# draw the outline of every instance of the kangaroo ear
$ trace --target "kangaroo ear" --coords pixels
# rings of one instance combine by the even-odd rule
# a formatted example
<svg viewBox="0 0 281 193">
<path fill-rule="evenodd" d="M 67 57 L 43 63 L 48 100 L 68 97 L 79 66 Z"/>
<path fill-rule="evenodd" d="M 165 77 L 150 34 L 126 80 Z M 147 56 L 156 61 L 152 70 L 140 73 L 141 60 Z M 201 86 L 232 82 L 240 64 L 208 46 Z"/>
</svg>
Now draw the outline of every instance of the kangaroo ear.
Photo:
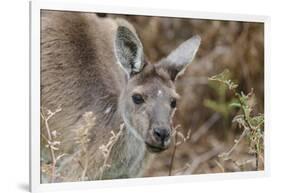
<svg viewBox="0 0 281 193">
<path fill-rule="evenodd" d="M 187 40 L 180 45 L 165 58 L 161 60 L 160 61 L 157 65 L 157 66 L 162 68 L 168 72 L 170 76 L 173 81 L 180 75 L 184 72 L 186 68 L 192 61 L 199 47 L 201 40 L 200 36 L 196 35 Z"/>
<path fill-rule="evenodd" d="M 115 39 L 115 54 L 117 58 L 118 62 L 128 75 L 129 77 L 139 72 L 143 69 L 144 63 L 144 58 L 143 47 L 140 41 L 135 32 L 133 32 L 126 27 L 124 26 L 119 26 L 117 30 L 116 36 Z"/>
</svg>

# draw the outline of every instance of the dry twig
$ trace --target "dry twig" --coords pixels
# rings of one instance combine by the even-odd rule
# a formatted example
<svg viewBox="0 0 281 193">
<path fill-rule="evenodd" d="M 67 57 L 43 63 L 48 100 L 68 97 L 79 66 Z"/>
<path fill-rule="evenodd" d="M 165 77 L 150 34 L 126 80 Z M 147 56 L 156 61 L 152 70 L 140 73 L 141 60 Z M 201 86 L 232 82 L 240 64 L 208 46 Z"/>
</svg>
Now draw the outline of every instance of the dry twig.
<svg viewBox="0 0 281 193">
<path fill-rule="evenodd" d="M 238 140 L 235 140 L 235 142 L 233 146 L 232 146 L 228 152 L 221 153 L 219 156 L 219 157 L 225 159 L 223 160 L 228 160 L 233 152 L 237 147 L 238 145 L 247 134 L 249 130 L 249 128 L 245 128 L 241 135 L 240 136 Z"/>
<path fill-rule="evenodd" d="M 177 130 L 182 126 L 178 125 L 174 128 L 174 131 L 173 136 L 175 136 L 175 139 L 174 146 L 171 158 L 169 170 L 169 176 L 173 175 L 172 174 L 172 172 L 174 161 L 177 148 L 179 146 L 184 143 L 190 138 L 191 131 L 190 129 L 185 137 L 180 131 Z M 178 137 L 182 138 L 180 142 Z"/>
<path fill-rule="evenodd" d="M 193 174 L 197 169 L 200 165 L 200 164 L 205 162 L 217 155 L 222 149 L 222 147 L 218 146 L 215 147 L 209 151 L 199 156 L 195 159 L 192 162 L 189 168 L 183 172 L 179 174 Z"/>
<path fill-rule="evenodd" d="M 116 143 L 122 134 L 125 126 L 124 126 L 123 122 L 120 126 L 120 128 L 117 134 L 114 133 L 114 131 L 111 131 L 111 136 L 107 144 L 105 145 L 101 145 L 99 148 L 101 151 L 104 157 L 103 165 L 101 166 L 99 175 L 99 179 L 101 180 L 103 176 L 104 170 L 110 167 L 112 165 L 108 164 L 108 160 L 110 156 L 111 151 L 113 147 Z"/>
<path fill-rule="evenodd" d="M 219 113 L 215 113 L 194 133 L 193 134 L 191 138 L 191 142 L 194 143 L 198 141 L 202 136 L 206 134 L 209 129 L 218 121 L 220 117 Z"/>
<path fill-rule="evenodd" d="M 46 138 L 42 133 L 42 136 L 46 139 L 48 143 L 47 147 L 49 148 L 51 156 L 52 163 L 51 176 L 51 182 L 54 182 L 56 177 L 56 164 L 58 160 L 59 159 L 64 156 L 64 154 L 60 156 L 57 158 L 55 154 L 55 150 L 58 150 L 58 147 L 55 146 L 60 144 L 61 143 L 57 141 L 53 141 L 52 133 L 53 135 L 57 132 L 54 131 L 52 132 L 49 126 L 49 122 L 48 122 L 54 115 L 62 110 L 61 107 L 58 107 L 53 113 L 51 110 L 47 109 L 47 112 L 45 116 L 41 109 L 40 115 L 41 113 L 41 118 L 43 119 L 44 123 L 47 133 L 48 136 Z"/>
</svg>

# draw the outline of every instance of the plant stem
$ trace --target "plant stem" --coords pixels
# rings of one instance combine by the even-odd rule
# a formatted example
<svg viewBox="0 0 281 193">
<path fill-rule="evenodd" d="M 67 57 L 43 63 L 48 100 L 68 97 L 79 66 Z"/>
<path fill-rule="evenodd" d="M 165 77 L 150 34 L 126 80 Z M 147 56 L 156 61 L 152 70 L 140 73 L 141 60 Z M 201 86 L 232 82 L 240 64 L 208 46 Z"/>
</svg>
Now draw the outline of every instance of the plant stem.
<svg viewBox="0 0 281 193">
<path fill-rule="evenodd" d="M 56 174 L 56 167 L 57 159 L 55 155 L 55 152 L 53 148 L 53 141 L 50 127 L 48 122 L 50 118 L 51 119 L 54 115 L 62 110 L 60 107 L 59 108 L 54 111 L 55 112 L 49 111 L 47 118 L 41 111 L 41 117 L 44 121 L 44 124 L 47 132 L 48 142 L 49 147 L 51 156 L 52 163 L 51 180 L 52 184 L 55 180 Z"/>
<path fill-rule="evenodd" d="M 169 176 L 173 175 L 172 174 L 173 164 L 174 163 L 175 155 L 177 147 L 177 142 L 178 138 L 177 135 L 178 137 L 177 132 L 175 129 L 175 142 L 172 154 L 171 161 L 170 161 Z"/>
<path fill-rule="evenodd" d="M 52 144 L 49 144 L 49 148 L 51 155 L 52 163 L 51 182 L 54 182 L 55 181 L 56 171 L 55 166 L 56 168 L 56 158 L 54 150 L 51 146 Z M 48 138 L 48 142 L 51 142 L 52 143 L 52 137 L 48 122 L 49 118 L 43 118 L 44 120 L 45 125 L 47 132 Z"/>
<path fill-rule="evenodd" d="M 255 151 L 256 163 L 256 171 L 258 171 L 259 167 L 259 157 L 257 144 L 255 145 L 256 153 Z"/>
</svg>

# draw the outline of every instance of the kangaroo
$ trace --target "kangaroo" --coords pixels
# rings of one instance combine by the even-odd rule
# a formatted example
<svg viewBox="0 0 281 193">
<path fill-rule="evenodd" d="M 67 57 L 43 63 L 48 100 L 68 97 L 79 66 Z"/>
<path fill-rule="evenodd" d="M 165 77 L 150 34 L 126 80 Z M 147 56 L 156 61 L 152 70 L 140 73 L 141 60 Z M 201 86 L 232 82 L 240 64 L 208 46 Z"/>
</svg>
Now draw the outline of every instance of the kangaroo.
<svg viewBox="0 0 281 193">
<path fill-rule="evenodd" d="M 87 166 L 86 175 L 88 180 L 124 178 L 141 177 L 143 171 L 151 157 L 167 149 L 171 142 L 171 135 L 172 131 L 171 120 L 176 107 L 176 102 L 179 97 L 176 91 L 175 82 L 178 76 L 182 74 L 193 59 L 200 45 L 200 37 L 196 35 L 184 42 L 167 56 L 156 63 L 152 64 L 145 57 L 142 44 L 133 26 L 125 20 L 108 18 L 99 18 L 96 14 L 76 12 L 41 10 L 41 106 L 48 109 L 56 109 L 59 104 L 62 110 L 49 120 L 49 127 L 59 133 L 61 142 L 59 151 L 67 154 L 58 165 L 58 172 L 62 178 L 55 181 L 74 181 L 81 180 L 81 174 L 86 166 L 76 160 L 85 158 L 85 154 L 81 153 L 75 141 L 74 131 L 86 124 L 83 115 L 88 112 L 92 112 L 96 122 L 89 130 L 89 142 L 87 146 Z M 122 123 L 124 126 L 122 132 L 111 150 L 108 160 L 109 166 L 104 169 L 100 176 L 100 170 L 104 161 L 104 157 L 99 147 L 108 143 L 111 131 L 118 132 Z M 45 125 L 41 123 L 41 133 L 45 133 Z"/>
</svg>

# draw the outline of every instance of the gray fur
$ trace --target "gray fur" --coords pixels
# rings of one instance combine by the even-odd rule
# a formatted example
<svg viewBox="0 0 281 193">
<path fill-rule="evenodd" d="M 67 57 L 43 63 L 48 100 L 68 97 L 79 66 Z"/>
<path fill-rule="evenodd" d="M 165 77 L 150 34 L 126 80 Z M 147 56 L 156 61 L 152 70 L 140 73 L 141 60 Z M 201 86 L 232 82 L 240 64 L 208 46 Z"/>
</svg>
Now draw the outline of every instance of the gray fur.
<svg viewBox="0 0 281 193">
<path fill-rule="evenodd" d="M 124 26 L 119 26 L 117 30 L 117 33 L 115 41 L 115 51 L 117 59 L 122 67 L 123 67 L 125 71 L 128 75 L 129 76 L 133 73 L 137 73 L 141 71 L 142 69 L 144 64 L 144 60 L 143 47 L 140 41 L 136 35 L 130 30 L 126 27 Z"/>
<path fill-rule="evenodd" d="M 165 65 L 165 68 L 169 69 L 173 69 L 170 72 L 171 78 L 174 80 L 183 73 L 188 65 L 192 62 L 199 47 L 201 42 L 201 40 L 200 36 L 196 35 L 182 43 L 173 51 L 165 58 L 160 62 L 161 65 Z"/>
<path fill-rule="evenodd" d="M 78 153 L 74 140 L 74 134 L 73 130 L 77 129 L 84 124 L 82 115 L 90 110 L 96 118 L 96 123 L 95 127 L 91 129 L 92 133 L 89 148 L 90 156 L 90 160 L 88 172 L 89 179 L 96 179 L 103 160 L 99 147 L 109 141 L 111 129 L 117 134 L 121 123 L 123 123 L 118 108 L 119 95 L 124 87 L 126 80 L 126 75 L 117 63 L 114 53 L 113 45 L 118 24 L 112 19 L 103 19 L 99 18 L 94 14 L 69 12 L 49 11 L 41 11 L 42 20 L 41 37 L 41 47 L 42 53 L 41 62 L 41 107 L 53 110 L 61 105 L 62 111 L 52 118 L 49 123 L 51 129 L 59 132 L 61 137 L 61 153 L 66 153 L 70 156 L 65 157 L 59 166 L 61 175 L 66 179 L 61 181 L 75 181 L 79 180 L 82 170 L 78 163 L 73 158 Z M 145 150 L 143 142 L 124 134 L 120 139 L 117 146 L 118 150 L 113 151 L 112 156 L 113 164 L 111 168 L 105 171 L 102 179 L 126 177 L 133 177 L 137 176 L 142 167 L 142 163 L 148 153 Z M 41 131 L 46 132 L 43 124 Z M 83 155 L 80 156 L 83 161 Z"/>
<path fill-rule="evenodd" d="M 126 178 L 140 176 L 152 154 L 144 143 L 157 144 L 152 134 L 153 128 L 160 127 L 171 129 L 170 125 L 173 111 L 170 106 L 170 100 L 177 97 L 174 84 L 169 74 L 172 65 L 167 62 L 163 63 L 145 65 L 142 45 L 132 27 L 128 22 L 106 18 L 99 18 L 94 14 L 87 13 L 52 11 L 42 10 L 41 16 L 41 107 L 53 110 L 61 105 L 62 111 L 58 113 L 50 120 L 49 125 L 52 130 L 58 131 L 61 143 L 59 152 L 67 154 L 58 165 L 60 175 L 64 177 L 57 181 L 76 181 L 80 179 L 83 168 L 76 158 L 83 160 L 86 155 L 80 152 L 75 141 L 75 131 L 86 123 L 82 116 L 87 112 L 92 112 L 96 119 L 95 125 L 90 130 L 90 141 L 87 147 L 89 161 L 86 175 L 89 180 L 99 179 L 99 172 L 104 160 L 99 147 L 109 141 L 111 131 L 118 133 L 121 124 L 125 123 L 125 129 L 112 150 L 108 161 L 111 166 L 105 170 L 101 179 Z M 132 95 L 137 92 L 145 96 L 145 103 L 141 105 L 133 104 Z M 123 42 L 127 41 L 134 46 L 127 48 Z M 44 134 L 46 130 L 43 124 L 40 131 Z M 128 78 L 127 74 L 131 74 L 133 71 L 135 75 Z M 169 142 L 164 147 L 168 148 Z M 117 64 L 121 63 L 122 67 Z"/>
</svg>

